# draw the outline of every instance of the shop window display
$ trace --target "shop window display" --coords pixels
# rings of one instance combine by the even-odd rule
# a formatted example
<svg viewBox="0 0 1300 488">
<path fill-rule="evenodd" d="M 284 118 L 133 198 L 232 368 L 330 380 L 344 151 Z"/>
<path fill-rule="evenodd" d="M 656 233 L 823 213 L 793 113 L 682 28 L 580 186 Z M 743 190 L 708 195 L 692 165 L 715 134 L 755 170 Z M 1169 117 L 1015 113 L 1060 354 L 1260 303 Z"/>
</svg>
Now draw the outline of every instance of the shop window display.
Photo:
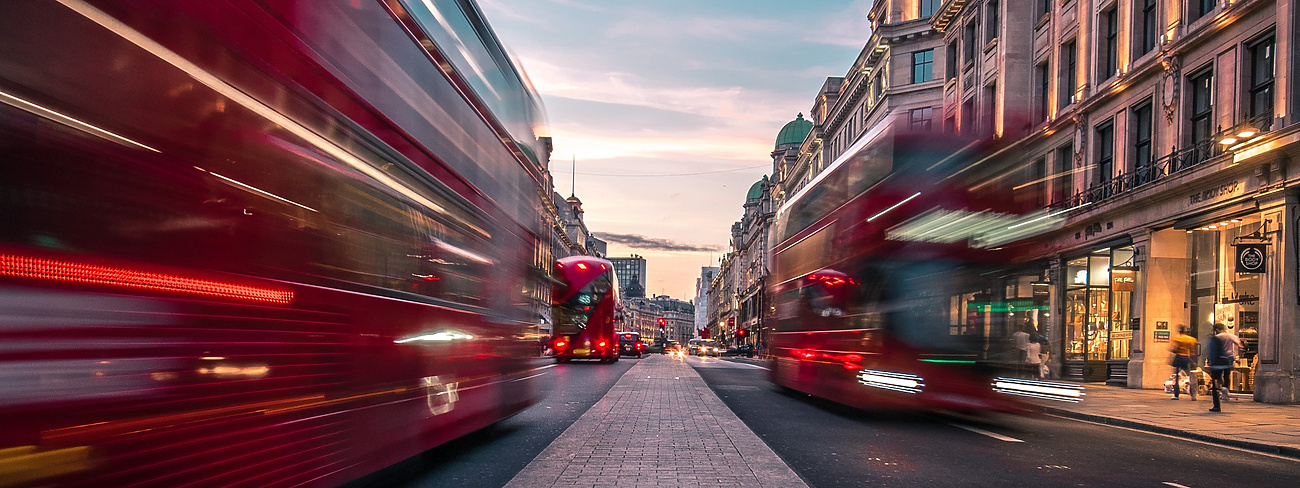
<svg viewBox="0 0 1300 488">
<path fill-rule="evenodd" d="M 1133 258 L 1133 247 L 1099 249 L 1088 255 L 1067 260 L 1065 336 L 1065 360 L 1070 361 L 1102 361 L 1114 359 L 1128 358 L 1131 335 L 1127 325 L 1131 316 L 1132 291 L 1114 291 L 1111 281 L 1111 266 L 1130 265 Z"/>
<path fill-rule="evenodd" d="M 1261 274 L 1235 272 L 1235 249 L 1232 245 L 1237 238 L 1253 233 L 1261 228 L 1261 220 L 1257 214 L 1212 222 L 1187 231 L 1192 255 L 1191 274 L 1188 285 L 1192 301 L 1193 334 L 1204 348 L 1213 332 L 1213 323 L 1223 323 L 1227 330 L 1241 338 L 1243 346 L 1230 376 L 1229 389 L 1238 392 L 1249 392 L 1253 390 L 1254 371 L 1257 364 L 1259 303 Z"/>
</svg>

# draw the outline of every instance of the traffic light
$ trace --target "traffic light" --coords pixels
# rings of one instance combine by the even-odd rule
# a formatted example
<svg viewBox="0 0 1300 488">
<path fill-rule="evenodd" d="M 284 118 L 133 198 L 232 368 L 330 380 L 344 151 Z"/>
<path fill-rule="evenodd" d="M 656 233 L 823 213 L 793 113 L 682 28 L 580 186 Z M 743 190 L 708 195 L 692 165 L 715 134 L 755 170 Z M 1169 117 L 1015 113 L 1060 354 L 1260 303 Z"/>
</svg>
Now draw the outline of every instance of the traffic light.
<svg viewBox="0 0 1300 488">
<path fill-rule="evenodd" d="M 742 328 L 738 329 L 736 333 L 738 338 L 745 338 L 747 334 L 747 330 Z"/>
<path fill-rule="evenodd" d="M 657 319 L 657 324 L 662 328 L 666 326 L 666 319 L 662 317 L 661 317 Z"/>
</svg>

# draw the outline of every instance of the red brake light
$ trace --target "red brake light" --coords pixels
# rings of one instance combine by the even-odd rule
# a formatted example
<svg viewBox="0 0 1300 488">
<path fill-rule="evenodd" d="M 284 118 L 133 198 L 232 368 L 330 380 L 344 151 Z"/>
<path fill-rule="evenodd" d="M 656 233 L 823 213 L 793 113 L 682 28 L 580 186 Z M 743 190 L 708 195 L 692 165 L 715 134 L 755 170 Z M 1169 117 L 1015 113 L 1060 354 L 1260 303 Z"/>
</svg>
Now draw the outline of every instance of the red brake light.
<svg viewBox="0 0 1300 488">
<path fill-rule="evenodd" d="M 604 341 L 600 341 L 599 343 L 598 341 L 598 347 L 604 347 L 608 344 Z"/>
<path fill-rule="evenodd" d="M 558 349 L 563 348 L 568 344 L 564 341 L 562 340 L 558 340 L 554 343 L 554 347 Z"/>
<path fill-rule="evenodd" d="M 587 270 L 587 265 L 584 263 L 579 263 L 575 266 L 580 270 L 584 270 L 583 271 Z"/>
</svg>

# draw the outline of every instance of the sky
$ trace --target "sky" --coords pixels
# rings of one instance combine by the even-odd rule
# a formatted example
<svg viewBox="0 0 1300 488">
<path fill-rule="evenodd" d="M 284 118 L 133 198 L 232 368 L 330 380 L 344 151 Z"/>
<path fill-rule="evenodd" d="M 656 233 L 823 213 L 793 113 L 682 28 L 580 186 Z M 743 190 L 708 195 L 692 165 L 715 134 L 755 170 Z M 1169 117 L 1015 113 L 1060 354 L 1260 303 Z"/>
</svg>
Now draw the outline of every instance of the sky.
<svg viewBox="0 0 1300 488">
<path fill-rule="evenodd" d="M 871 0 L 479 0 L 480 7 L 498 36 L 523 67 L 546 106 L 554 148 L 551 161 L 556 190 L 566 197 L 572 193 L 582 200 L 588 231 L 608 242 L 610 257 L 643 256 L 647 261 L 647 293 L 693 300 L 695 285 L 702 266 L 714 266 L 730 248 L 730 226 L 742 218 L 744 198 L 749 187 L 771 171 L 771 154 L 778 131 L 801 111 L 806 116 L 827 76 L 844 76 L 870 35 L 867 17 Z M 576 176 L 570 169 L 576 160 Z"/>
</svg>

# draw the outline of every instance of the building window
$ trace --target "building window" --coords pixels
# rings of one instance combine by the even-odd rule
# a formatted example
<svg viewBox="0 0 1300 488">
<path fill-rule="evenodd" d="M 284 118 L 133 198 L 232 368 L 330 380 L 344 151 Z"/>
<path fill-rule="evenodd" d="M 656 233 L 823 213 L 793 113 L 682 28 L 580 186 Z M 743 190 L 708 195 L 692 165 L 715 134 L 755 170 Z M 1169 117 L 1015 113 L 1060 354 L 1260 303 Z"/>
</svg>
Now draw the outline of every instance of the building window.
<svg viewBox="0 0 1300 488">
<path fill-rule="evenodd" d="M 1051 13 L 1052 9 L 1052 5 L 1054 0 L 1039 0 L 1037 3 L 1037 16 L 1040 18 L 1047 15 Z"/>
<path fill-rule="evenodd" d="M 989 0 L 986 5 L 985 42 L 987 43 L 998 37 L 999 31 L 999 4 L 998 0 Z"/>
<path fill-rule="evenodd" d="M 930 132 L 932 125 L 933 109 L 929 107 L 910 110 L 910 126 L 913 131 L 922 132 Z"/>
<path fill-rule="evenodd" d="M 960 133 L 964 135 L 975 135 L 975 116 L 976 108 L 974 99 L 972 98 L 963 103 L 961 107 L 961 118 Z"/>
<path fill-rule="evenodd" d="M 933 49 L 912 53 L 912 83 L 919 83 L 929 81 L 933 79 Z"/>
<path fill-rule="evenodd" d="M 1190 99 L 1188 143 L 1195 144 L 1210 139 L 1213 135 L 1212 117 L 1213 113 L 1213 72 L 1211 68 L 1206 68 L 1189 77 Z"/>
<path fill-rule="evenodd" d="M 1035 71 L 1038 91 L 1036 99 L 1036 122 L 1045 122 L 1049 114 L 1050 88 L 1050 70 L 1048 61 L 1045 61 L 1036 67 Z"/>
<path fill-rule="evenodd" d="M 1216 7 L 1216 0 L 1188 0 L 1188 20 L 1189 24 L 1209 14 Z"/>
<path fill-rule="evenodd" d="M 1099 15 L 1099 27 L 1098 66 L 1097 81 L 1108 79 L 1116 74 L 1118 69 L 1118 21 L 1117 8 L 1113 7 Z"/>
<path fill-rule="evenodd" d="M 1153 50 L 1156 46 L 1158 33 L 1158 21 L 1156 16 L 1157 0 L 1136 0 L 1135 5 L 1134 26 L 1133 31 L 1136 38 L 1134 45 L 1134 59 Z"/>
<path fill-rule="evenodd" d="M 1247 112 L 1248 117 L 1271 115 L 1273 111 L 1274 57 L 1274 37 L 1270 35 L 1264 38 L 1254 41 L 1247 46 L 1249 59 L 1248 101 Z"/>
<path fill-rule="evenodd" d="M 984 109 L 981 124 L 981 132 L 987 136 L 997 136 L 995 125 L 996 117 L 997 95 L 997 89 L 996 85 L 988 85 L 984 91 Z"/>
<path fill-rule="evenodd" d="M 1136 106 L 1131 111 L 1132 143 L 1131 152 L 1132 160 L 1130 166 L 1136 172 L 1138 184 L 1142 184 L 1154 180 L 1156 175 L 1150 173 L 1153 166 L 1153 103 L 1148 100 Z"/>
<path fill-rule="evenodd" d="M 1097 176 L 1094 183 L 1103 186 L 1103 195 L 1108 197 L 1112 194 L 1109 185 L 1112 179 L 1114 168 L 1114 126 L 1113 121 L 1108 121 L 1096 127 L 1096 164 Z"/>
<path fill-rule="evenodd" d="M 946 80 L 950 80 L 957 77 L 959 63 L 957 42 L 955 41 L 947 45 L 946 58 L 945 57 L 946 69 Z"/>
<path fill-rule="evenodd" d="M 1074 151 L 1072 143 L 1068 143 L 1056 149 L 1054 158 L 1056 171 L 1052 186 L 1053 202 L 1063 202 L 1069 199 L 1072 192 L 1072 168 Z"/>
<path fill-rule="evenodd" d="M 1065 107 L 1072 104 L 1076 101 L 1074 98 L 1077 87 L 1076 81 L 1077 69 L 1077 56 L 1076 41 L 1072 39 L 1061 46 L 1060 60 L 1060 73 L 1058 87 L 1058 106 Z"/>
<path fill-rule="evenodd" d="M 964 54 L 963 63 L 970 63 L 974 62 L 977 50 L 976 41 L 977 19 L 968 23 L 965 28 L 963 41 L 964 45 Z"/>
<path fill-rule="evenodd" d="M 1044 156 L 1036 160 L 1033 164 L 1033 177 L 1034 184 L 1028 187 L 1033 189 L 1032 197 L 1038 206 L 1046 206 L 1050 204 L 1048 191 L 1049 175 L 1047 158 Z"/>
<path fill-rule="evenodd" d="M 938 9 L 942 0 L 919 0 L 919 16 L 923 18 L 932 16 Z"/>
</svg>

